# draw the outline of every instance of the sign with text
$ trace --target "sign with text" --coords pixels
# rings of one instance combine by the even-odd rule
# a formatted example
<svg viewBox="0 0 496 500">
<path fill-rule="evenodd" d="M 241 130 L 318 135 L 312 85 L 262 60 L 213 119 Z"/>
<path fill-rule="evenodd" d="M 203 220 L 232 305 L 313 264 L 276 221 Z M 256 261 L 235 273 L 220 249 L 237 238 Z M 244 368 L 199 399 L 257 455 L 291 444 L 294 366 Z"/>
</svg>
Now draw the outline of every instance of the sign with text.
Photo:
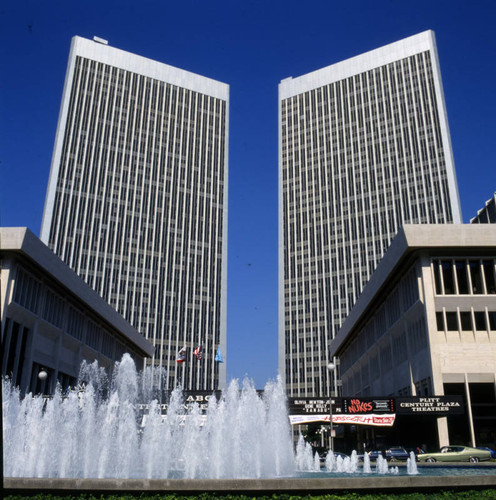
<svg viewBox="0 0 496 500">
<path fill-rule="evenodd" d="M 414 397 L 396 398 L 396 413 L 401 414 L 430 414 L 439 416 L 442 415 L 463 414 L 465 411 L 464 401 L 462 396 L 434 396 L 430 397 Z"/>
<path fill-rule="evenodd" d="M 288 398 L 288 407 L 290 415 L 309 415 L 316 414 L 321 415 L 330 413 L 329 403 L 329 399 L 321 398 Z M 333 398 L 333 413 L 341 413 L 341 402 L 340 398 Z"/>
<path fill-rule="evenodd" d="M 333 398 L 333 421 L 340 415 L 379 415 L 383 416 L 399 414 L 404 415 L 412 415 L 429 414 L 434 416 L 460 414 L 465 413 L 465 404 L 462 396 L 432 396 L 430 397 L 364 397 L 339 397 Z M 330 408 L 328 398 L 288 398 L 288 408 L 290 416 L 299 417 L 301 421 L 329 421 Z M 211 399 L 219 400 L 222 395 L 221 391 L 184 391 L 181 407 L 185 412 L 189 412 L 195 404 L 199 407 L 201 413 L 205 414 Z M 138 404 L 137 409 L 144 414 L 148 413 L 149 404 Z M 168 401 L 159 405 L 163 414 L 167 413 Z M 342 424 L 346 419 L 338 419 Z"/>
<path fill-rule="evenodd" d="M 339 424 L 341 423 L 346 424 L 362 425 L 379 426 L 383 427 L 386 426 L 393 426 L 395 421 L 395 414 L 373 414 L 344 414 L 333 416 L 333 424 Z"/>
<path fill-rule="evenodd" d="M 342 398 L 342 412 L 346 414 L 373 414 L 378 413 L 382 414 L 395 413 L 395 405 L 394 398 L 363 398 L 358 397 L 354 398 Z"/>
<path fill-rule="evenodd" d="M 393 426 L 395 419 L 395 414 L 357 414 L 359 415 L 345 414 L 333 414 L 332 418 L 333 424 L 347 424 L 360 425 L 383 426 Z M 329 422 L 330 418 L 330 415 L 319 414 L 312 415 L 306 414 L 308 415 L 289 415 L 291 425 L 300 425 L 320 422 L 324 424 Z"/>
<path fill-rule="evenodd" d="M 222 391 L 184 391 L 182 401 L 181 408 L 185 411 L 191 411 L 193 405 L 197 405 L 202 413 L 206 413 L 210 399 L 219 400 L 222 394 Z M 150 403 L 141 403 L 137 405 L 137 409 L 142 412 L 148 412 L 150 407 Z M 166 415 L 169 404 L 169 402 L 158 404 L 158 405 L 162 413 Z"/>
<path fill-rule="evenodd" d="M 341 397 L 337 398 L 333 398 L 333 414 L 391 414 L 395 413 L 395 403 L 394 398 L 344 398 Z M 293 415 L 310 414 L 329 414 L 329 399 L 319 398 L 288 398 L 289 413 Z"/>
</svg>

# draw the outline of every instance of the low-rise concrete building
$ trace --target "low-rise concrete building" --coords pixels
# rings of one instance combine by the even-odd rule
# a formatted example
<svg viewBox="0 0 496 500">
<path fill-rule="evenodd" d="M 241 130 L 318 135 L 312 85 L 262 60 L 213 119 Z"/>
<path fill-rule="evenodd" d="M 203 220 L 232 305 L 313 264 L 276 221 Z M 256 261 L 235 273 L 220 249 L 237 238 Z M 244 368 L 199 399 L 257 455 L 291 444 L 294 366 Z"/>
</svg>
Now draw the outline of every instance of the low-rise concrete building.
<svg viewBox="0 0 496 500">
<path fill-rule="evenodd" d="M 101 367 L 110 367 L 127 352 L 132 356 L 139 368 L 143 365 L 143 358 L 152 356 L 153 346 L 134 328 L 81 279 L 27 228 L 0 228 L 0 307 L 2 350 L 2 374 L 11 378 L 12 382 L 24 392 L 52 393 L 58 381 L 64 389 L 75 383 L 82 360 L 97 361 Z M 46 377 L 39 377 L 40 372 L 46 373 Z"/>
<path fill-rule="evenodd" d="M 394 424 L 398 431 L 393 439 L 404 441 L 396 444 L 412 445 L 428 442 L 430 446 L 451 444 L 494 445 L 496 434 L 496 226 L 475 225 L 405 225 L 394 240 L 330 347 L 332 356 L 339 356 L 343 396 L 422 396 L 463 395 L 466 405 L 466 414 L 446 417 L 410 417 Z M 372 436 L 365 432 L 360 438 L 365 441 Z"/>
</svg>

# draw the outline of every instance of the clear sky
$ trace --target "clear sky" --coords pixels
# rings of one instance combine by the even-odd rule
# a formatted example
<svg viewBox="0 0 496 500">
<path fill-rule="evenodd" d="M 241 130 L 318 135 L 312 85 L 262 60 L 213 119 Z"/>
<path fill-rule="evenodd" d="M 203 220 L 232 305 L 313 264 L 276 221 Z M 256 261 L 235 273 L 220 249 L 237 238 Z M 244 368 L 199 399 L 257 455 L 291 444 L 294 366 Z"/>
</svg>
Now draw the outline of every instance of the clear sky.
<svg viewBox="0 0 496 500">
<path fill-rule="evenodd" d="M 71 38 L 75 34 L 91 39 L 94 35 L 107 39 L 110 45 L 230 84 L 229 225 L 228 256 L 228 349 L 226 355 L 228 379 L 250 376 L 258 389 L 277 374 L 278 283 L 277 238 L 277 110 L 278 82 L 289 76 L 295 77 L 431 28 L 436 34 L 464 222 L 468 222 L 496 189 L 496 166 L 495 162 L 496 0 L 380 0 L 356 1 L 186 0 L 96 0 L 1 0 L 0 9 L 0 226 L 27 226 L 39 236 L 54 139 Z"/>
</svg>

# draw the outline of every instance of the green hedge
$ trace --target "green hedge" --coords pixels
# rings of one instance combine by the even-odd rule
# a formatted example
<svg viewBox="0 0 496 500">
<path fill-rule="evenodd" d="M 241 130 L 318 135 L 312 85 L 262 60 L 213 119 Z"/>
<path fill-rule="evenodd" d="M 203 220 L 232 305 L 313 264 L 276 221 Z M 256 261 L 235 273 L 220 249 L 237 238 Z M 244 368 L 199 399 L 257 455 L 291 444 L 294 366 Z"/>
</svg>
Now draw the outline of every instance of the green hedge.
<svg viewBox="0 0 496 500">
<path fill-rule="evenodd" d="M 263 495 L 226 494 L 204 493 L 197 495 L 183 494 L 162 494 L 152 495 L 148 494 L 134 495 L 118 495 L 112 494 L 95 496 L 91 494 L 69 495 L 34 494 L 29 496 L 15 495 L 9 495 L 4 498 L 8 500 L 20 500 L 26 498 L 33 500 L 155 500 L 450 500 L 454 499 L 479 500 L 496 500 L 496 489 L 484 489 L 482 490 L 466 490 L 458 491 L 454 490 L 426 493 L 415 492 L 407 493 L 382 493 L 375 494 L 348 492 L 317 495 L 295 495 L 285 494 Z"/>
</svg>

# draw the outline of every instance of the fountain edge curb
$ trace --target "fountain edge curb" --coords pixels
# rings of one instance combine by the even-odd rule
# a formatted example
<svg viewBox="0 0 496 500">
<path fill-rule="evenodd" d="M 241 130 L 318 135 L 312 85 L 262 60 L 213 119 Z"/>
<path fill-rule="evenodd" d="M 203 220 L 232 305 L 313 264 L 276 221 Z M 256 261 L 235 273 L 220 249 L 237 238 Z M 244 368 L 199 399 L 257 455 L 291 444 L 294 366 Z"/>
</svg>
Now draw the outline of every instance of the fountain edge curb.
<svg viewBox="0 0 496 500">
<path fill-rule="evenodd" d="M 4 491 L 16 494 L 26 491 L 35 491 L 114 492 L 231 492 L 310 492 L 372 490 L 421 490 L 425 489 L 434 490 L 459 488 L 476 489 L 496 487 L 496 475 L 478 475 L 474 476 L 447 476 L 443 477 L 403 476 L 316 478 L 239 479 L 80 479 L 58 478 L 4 478 Z"/>
</svg>

